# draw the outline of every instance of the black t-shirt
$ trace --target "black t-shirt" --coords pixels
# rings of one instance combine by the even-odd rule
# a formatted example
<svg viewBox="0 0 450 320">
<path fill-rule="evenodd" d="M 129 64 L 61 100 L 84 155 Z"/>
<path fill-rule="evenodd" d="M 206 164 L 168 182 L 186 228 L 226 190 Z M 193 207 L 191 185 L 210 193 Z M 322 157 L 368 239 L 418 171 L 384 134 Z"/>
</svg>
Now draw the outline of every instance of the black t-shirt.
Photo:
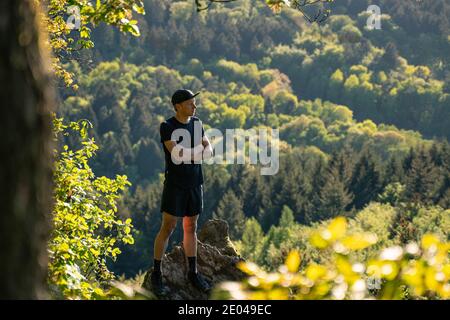
<svg viewBox="0 0 450 320">
<path fill-rule="evenodd" d="M 189 133 L 191 142 L 190 146 L 187 140 L 183 141 L 183 135 L 176 139 L 176 143 L 181 145 L 186 148 L 193 148 L 201 143 L 204 132 L 203 125 L 199 118 L 192 116 L 187 124 L 180 123 L 175 117 L 172 117 L 161 123 L 160 128 L 161 141 L 163 145 L 163 149 L 165 154 L 165 178 L 167 183 L 185 188 L 192 188 L 203 184 L 203 176 L 201 164 L 196 164 L 192 161 L 188 163 L 175 164 L 171 159 L 171 155 L 165 146 L 164 141 L 172 140 L 172 133 L 177 129 L 186 129 Z"/>
</svg>

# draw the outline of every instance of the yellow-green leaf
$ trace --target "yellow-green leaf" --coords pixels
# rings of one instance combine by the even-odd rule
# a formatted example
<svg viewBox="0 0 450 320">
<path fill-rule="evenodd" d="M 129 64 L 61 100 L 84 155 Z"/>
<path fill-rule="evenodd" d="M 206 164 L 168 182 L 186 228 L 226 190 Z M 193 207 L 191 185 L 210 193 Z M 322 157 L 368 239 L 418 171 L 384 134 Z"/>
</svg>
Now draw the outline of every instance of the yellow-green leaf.
<svg viewBox="0 0 450 320">
<path fill-rule="evenodd" d="M 287 267 L 289 272 L 294 273 L 298 271 L 300 264 L 300 255 L 298 251 L 294 250 L 295 251 L 291 251 L 288 256 L 285 263 Z"/>
<path fill-rule="evenodd" d="M 440 242 L 438 237 L 434 235 L 430 234 L 425 234 L 422 238 L 422 246 L 424 249 L 428 249 L 432 246 L 435 245 L 436 247 L 439 243 Z"/>
<path fill-rule="evenodd" d="M 347 223 L 345 218 L 343 217 L 338 217 L 334 219 L 333 219 L 327 228 L 331 235 L 331 241 L 336 240 L 338 240 L 345 236 L 347 227 Z"/>
<path fill-rule="evenodd" d="M 316 231 L 311 236 L 309 240 L 312 245 L 320 249 L 323 249 L 329 246 L 329 242 L 324 239 L 323 238 L 320 233 Z"/>
<path fill-rule="evenodd" d="M 69 245 L 67 243 L 64 243 L 60 244 L 58 248 L 59 248 L 59 251 L 63 252 L 67 252 L 69 249 Z"/>
<path fill-rule="evenodd" d="M 317 281 L 318 279 L 322 278 L 326 275 L 327 271 L 326 267 L 320 265 L 312 264 L 306 268 L 305 273 L 306 277 L 313 281 Z"/>
<path fill-rule="evenodd" d="M 254 263 L 250 262 L 239 262 L 237 265 L 238 268 L 245 273 L 249 275 L 255 275 L 259 270 L 258 266 Z"/>
<path fill-rule="evenodd" d="M 376 243 L 377 241 L 377 236 L 374 234 L 365 233 L 367 234 L 357 234 L 345 237 L 345 238 L 341 240 L 342 244 L 347 248 L 351 250 L 359 250 L 364 249 Z"/>
<path fill-rule="evenodd" d="M 97 256 L 101 253 L 99 251 L 93 248 L 90 248 L 90 252 L 96 256 Z"/>
</svg>

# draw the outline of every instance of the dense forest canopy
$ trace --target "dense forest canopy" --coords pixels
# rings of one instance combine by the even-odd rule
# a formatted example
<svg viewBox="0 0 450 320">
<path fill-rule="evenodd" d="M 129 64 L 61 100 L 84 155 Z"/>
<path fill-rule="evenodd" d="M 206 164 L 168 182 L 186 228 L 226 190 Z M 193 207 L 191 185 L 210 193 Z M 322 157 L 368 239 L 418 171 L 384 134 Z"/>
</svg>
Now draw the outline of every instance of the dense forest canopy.
<svg viewBox="0 0 450 320">
<path fill-rule="evenodd" d="M 284 207 L 289 207 L 297 223 L 308 224 L 343 214 L 353 217 L 370 202 L 378 202 L 386 192 L 401 193 L 401 201 L 449 207 L 448 127 L 450 99 L 448 85 L 450 43 L 446 29 L 448 5 L 444 1 L 416 4 L 406 1 L 380 2 L 382 30 L 369 30 L 366 26 L 368 1 L 337 1 L 331 5 L 333 15 L 322 25 L 310 25 L 295 8 L 285 8 L 276 16 L 262 1 L 243 1 L 211 6 L 206 14 L 197 12 L 192 1 L 145 1 L 145 5 L 152 9 L 139 19 L 140 37 L 131 39 L 112 29 L 100 26 L 93 31 L 94 49 L 81 54 L 66 67 L 76 75 L 80 89 L 75 93 L 63 89 L 61 114 L 72 119 L 89 118 L 95 127 L 93 133 L 101 148 L 92 166 L 98 174 L 111 176 L 125 172 L 134 185 L 124 200 L 122 214 L 132 217 L 141 240 L 121 256 L 114 268 L 129 275 L 148 265 L 152 254 L 147 245 L 157 230 L 163 161 L 159 140 L 158 123 L 172 115 L 170 96 L 173 91 L 182 86 L 202 91 L 198 114 L 207 126 L 220 129 L 266 127 L 279 128 L 282 150 L 279 173 L 273 177 L 262 177 L 250 166 L 222 168 L 206 166 L 205 213 L 201 220 L 219 216 L 230 222 L 232 239 L 239 240 L 243 234 L 243 223 L 252 217 L 266 233 L 276 224 Z"/>
</svg>

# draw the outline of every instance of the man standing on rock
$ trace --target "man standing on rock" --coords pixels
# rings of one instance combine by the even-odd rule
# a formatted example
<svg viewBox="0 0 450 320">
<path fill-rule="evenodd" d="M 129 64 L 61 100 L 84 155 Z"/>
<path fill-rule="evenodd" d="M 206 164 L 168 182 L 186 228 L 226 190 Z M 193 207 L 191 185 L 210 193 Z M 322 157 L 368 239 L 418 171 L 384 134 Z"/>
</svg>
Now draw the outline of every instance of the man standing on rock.
<svg viewBox="0 0 450 320">
<path fill-rule="evenodd" d="M 210 288 L 209 284 L 201 274 L 197 272 L 197 220 L 203 209 L 203 177 L 201 161 L 212 157 L 212 148 L 208 139 L 204 133 L 203 125 L 199 118 L 194 116 L 197 107 L 195 98 L 199 93 L 194 94 L 191 90 L 181 89 L 175 92 L 172 97 L 172 102 L 176 115 L 161 123 L 160 130 L 161 139 L 165 155 L 165 179 L 161 202 L 162 224 L 154 242 L 154 263 L 151 278 L 152 290 L 158 295 L 164 295 L 167 290 L 163 287 L 161 261 L 167 246 L 169 238 L 173 232 L 179 218 L 183 218 L 183 229 L 184 233 L 183 242 L 184 251 L 188 261 L 188 278 L 191 284 L 203 292 L 207 292 Z"/>
</svg>

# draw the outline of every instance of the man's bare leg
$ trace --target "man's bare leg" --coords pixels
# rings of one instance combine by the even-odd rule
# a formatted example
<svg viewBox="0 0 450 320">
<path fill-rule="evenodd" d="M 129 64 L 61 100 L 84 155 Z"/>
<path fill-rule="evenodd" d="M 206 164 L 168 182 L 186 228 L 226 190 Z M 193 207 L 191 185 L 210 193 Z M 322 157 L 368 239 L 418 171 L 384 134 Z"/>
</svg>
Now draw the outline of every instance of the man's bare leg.
<svg viewBox="0 0 450 320">
<path fill-rule="evenodd" d="M 185 254 L 188 260 L 188 278 L 192 284 L 198 289 L 204 292 L 208 292 L 210 290 L 210 286 L 204 278 L 204 277 L 197 272 L 197 233 L 196 235 L 197 227 L 197 223 L 198 215 L 191 217 L 183 217 L 183 226 L 184 232 L 183 243 Z"/>
<path fill-rule="evenodd" d="M 177 217 L 171 215 L 165 212 L 164 211 L 161 227 L 155 239 L 154 244 L 154 261 L 153 270 L 151 274 L 151 280 L 153 292 L 158 296 L 164 296 L 167 292 L 163 285 L 162 274 L 161 261 L 165 251 L 167 247 L 168 241 L 176 226 L 177 222 Z"/>
<path fill-rule="evenodd" d="M 163 211 L 163 217 L 161 227 L 155 239 L 154 244 L 154 259 L 161 260 L 164 254 L 167 247 L 168 241 L 176 226 L 178 218 L 167 213 Z"/>
<path fill-rule="evenodd" d="M 196 233 L 197 229 L 197 225 L 198 215 L 196 215 L 191 217 L 185 216 L 183 219 L 183 228 L 184 232 L 183 243 L 185 253 L 187 257 L 193 257 L 197 255 L 197 235 Z"/>
</svg>

